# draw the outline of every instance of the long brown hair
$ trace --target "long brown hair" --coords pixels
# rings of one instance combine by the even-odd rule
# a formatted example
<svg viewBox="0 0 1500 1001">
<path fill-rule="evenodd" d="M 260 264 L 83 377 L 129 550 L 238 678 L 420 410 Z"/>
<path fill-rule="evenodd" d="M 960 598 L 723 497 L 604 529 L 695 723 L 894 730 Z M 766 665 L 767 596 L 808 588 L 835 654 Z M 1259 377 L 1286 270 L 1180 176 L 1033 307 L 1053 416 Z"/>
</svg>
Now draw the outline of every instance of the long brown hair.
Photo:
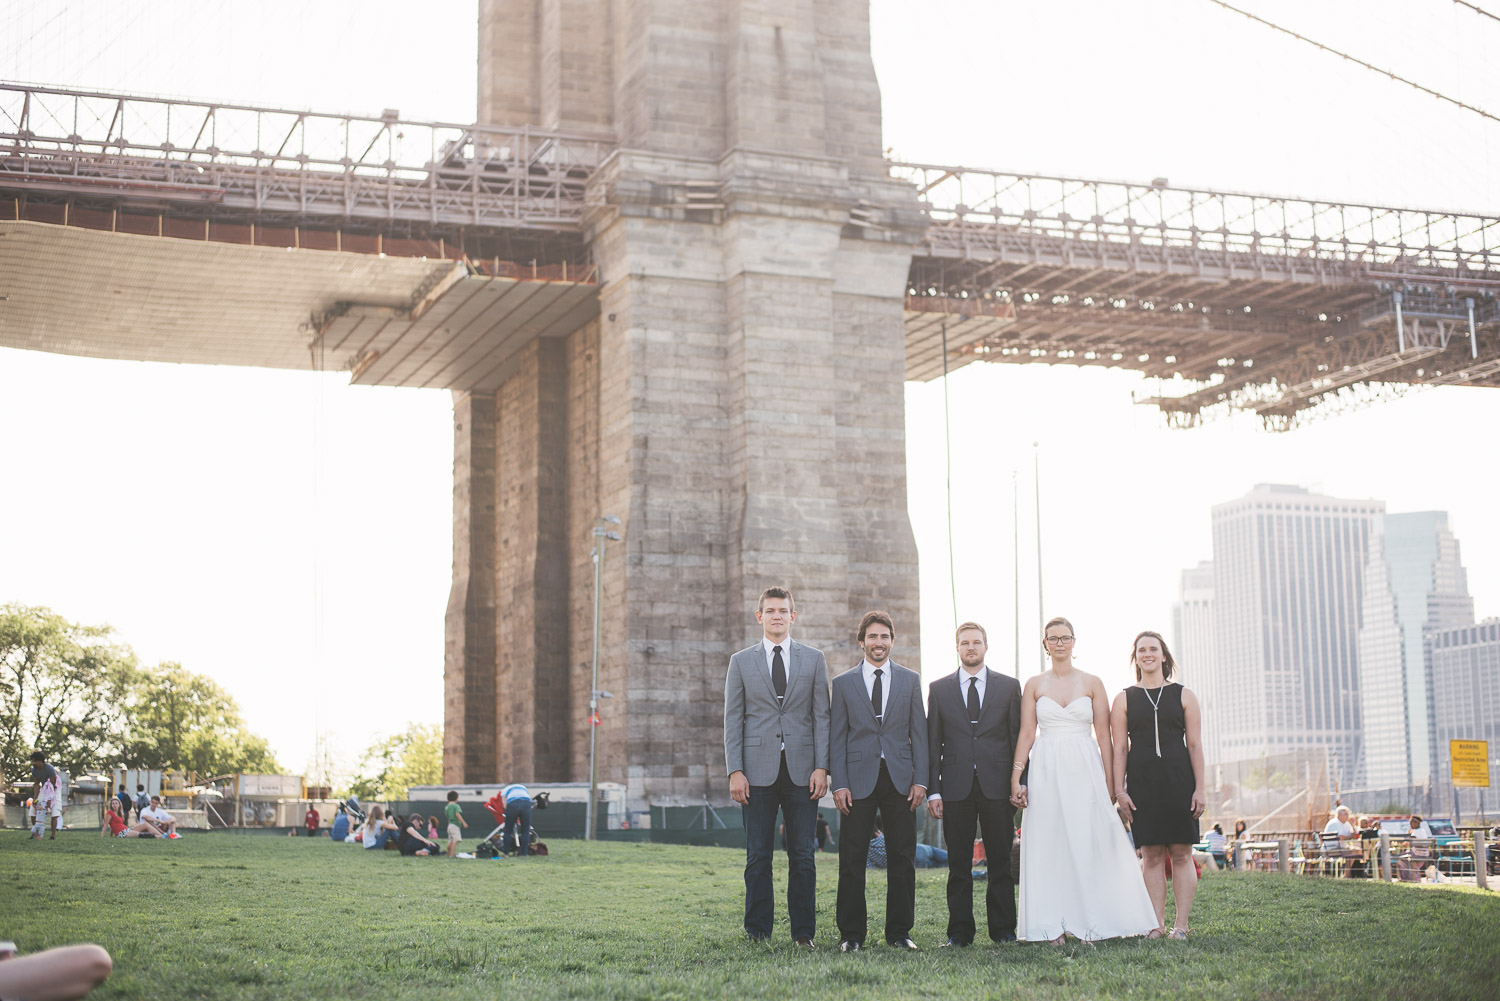
<svg viewBox="0 0 1500 1001">
<path fill-rule="evenodd" d="M 1148 629 L 1139 633 L 1132 642 L 1130 661 L 1135 670 L 1136 681 L 1140 681 L 1142 677 L 1142 672 L 1136 661 L 1136 648 L 1142 638 L 1147 637 L 1155 638 L 1160 644 L 1162 651 L 1162 672 L 1164 681 L 1171 679 L 1175 665 L 1175 661 L 1164 638 L 1160 633 Z"/>
</svg>

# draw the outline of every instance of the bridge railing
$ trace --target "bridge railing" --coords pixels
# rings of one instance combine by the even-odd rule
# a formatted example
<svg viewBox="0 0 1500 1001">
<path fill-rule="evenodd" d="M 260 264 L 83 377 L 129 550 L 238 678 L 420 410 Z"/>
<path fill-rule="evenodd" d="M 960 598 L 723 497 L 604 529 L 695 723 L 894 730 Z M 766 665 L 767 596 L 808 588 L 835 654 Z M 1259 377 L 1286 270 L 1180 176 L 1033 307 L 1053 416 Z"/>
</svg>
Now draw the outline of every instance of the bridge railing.
<svg viewBox="0 0 1500 1001">
<path fill-rule="evenodd" d="M 0 175 L 7 184 L 67 192 L 139 190 L 170 199 L 198 200 L 289 214 L 361 216 L 454 222 L 504 222 L 508 217 L 532 225 L 573 225 L 582 214 L 584 182 L 614 146 L 608 138 L 531 129 L 403 120 L 394 110 L 371 117 L 70 90 L 0 83 Z"/>
<path fill-rule="evenodd" d="M 1395 278 L 1411 271 L 1439 270 L 1458 278 L 1500 272 L 1500 217 L 1173 187 L 1162 178 L 1149 183 L 1118 182 L 891 161 L 891 175 L 912 182 L 928 206 L 933 223 L 928 240 L 936 250 L 991 248 L 1018 237 L 1067 241 L 1077 246 L 1150 248 L 1160 256 L 1203 255 L 1268 256 L 1355 265 L 1376 277 L 1387 268 Z"/>
</svg>

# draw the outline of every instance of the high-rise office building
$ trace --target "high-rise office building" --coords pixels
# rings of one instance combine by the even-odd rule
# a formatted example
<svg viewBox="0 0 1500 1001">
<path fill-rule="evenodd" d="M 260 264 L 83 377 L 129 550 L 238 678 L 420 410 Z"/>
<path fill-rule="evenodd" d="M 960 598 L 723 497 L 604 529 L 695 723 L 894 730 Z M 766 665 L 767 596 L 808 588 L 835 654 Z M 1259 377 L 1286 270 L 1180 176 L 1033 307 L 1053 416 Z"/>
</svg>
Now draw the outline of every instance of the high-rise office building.
<svg viewBox="0 0 1500 1001">
<path fill-rule="evenodd" d="M 1173 678 L 1191 687 L 1199 701 L 1202 721 L 1201 738 L 1205 760 L 1214 764 L 1222 760 L 1218 752 L 1216 719 L 1210 710 L 1217 698 L 1214 690 L 1213 567 L 1212 561 L 1202 561 L 1196 567 L 1182 571 L 1178 601 L 1173 605 L 1173 626 L 1172 649 L 1178 672 Z"/>
<path fill-rule="evenodd" d="M 1218 753 L 1225 762 L 1302 748 L 1326 749 L 1336 784 L 1351 785 L 1359 757 L 1361 726 L 1357 648 L 1364 577 L 1370 537 L 1385 508 L 1382 501 L 1340 499 L 1314 494 L 1302 487 L 1262 484 L 1240 498 L 1212 509 L 1214 653 L 1211 682 Z"/>
<path fill-rule="evenodd" d="M 1436 757 L 1432 684 L 1426 635 L 1434 631 L 1467 625 L 1473 622 L 1473 602 L 1467 591 L 1466 576 L 1445 511 L 1387 514 L 1371 545 L 1364 581 L 1363 616 L 1358 643 L 1361 702 L 1364 727 L 1362 785 L 1370 789 L 1427 783 Z"/>
<path fill-rule="evenodd" d="M 1449 747 L 1450 739 L 1489 741 L 1491 784 L 1487 804 L 1492 810 L 1500 796 L 1493 787 L 1500 784 L 1500 659 L 1500 618 L 1491 617 L 1479 623 L 1429 633 L 1429 637 L 1436 753 L 1432 759 L 1434 787 L 1443 792 L 1443 803 L 1448 801 L 1446 790 L 1451 789 Z M 1477 789 L 1463 792 L 1464 810 L 1473 810 L 1477 804 Z"/>
</svg>

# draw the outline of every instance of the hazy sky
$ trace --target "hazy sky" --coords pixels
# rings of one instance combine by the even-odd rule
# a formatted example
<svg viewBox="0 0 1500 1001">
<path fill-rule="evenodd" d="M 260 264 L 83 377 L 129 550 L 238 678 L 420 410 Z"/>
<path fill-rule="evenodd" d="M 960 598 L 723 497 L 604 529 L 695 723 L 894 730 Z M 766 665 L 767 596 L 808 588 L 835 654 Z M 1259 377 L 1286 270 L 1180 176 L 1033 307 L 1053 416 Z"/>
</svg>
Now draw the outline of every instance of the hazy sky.
<svg viewBox="0 0 1500 1001">
<path fill-rule="evenodd" d="M 225 684 L 294 771 L 308 763 L 317 730 L 329 735 L 348 766 L 371 737 L 441 717 L 443 619 L 451 573 L 451 405 L 448 393 L 348 387 L 339 375 L 123 363 L 0 350 L 0 430 L 7 470 L 0 493 L 0 600 L 48 605 L 74 620 L 111 623 L 148 663 L 174 659 Z M 1495 213 L 1500 124 L 1451 107 L 1203 1 L 1015 3 L 876 0 L 871 7 L 888 145 L 906 159 L 1139 181 L 1166 175 L 1174 184 Z M 949 379 L 957 615 L 990 625 L 992 667 L 1012 665 L 1012 470 L 1021 472 L 1021 615 L 1027 671 L 1035 670 L 1036 577 L 1031 443 L 1040 443 L 1046 612 L 1071 616 L 1080 634 L 1079 662 L 1121 687 L 1130 637 L 1140 628 L 1168 629 L 1179 570 L 1211 555 L 1208 508 L 1265 481 L 1300 483 L 1338 496 L 1384 498 L 1391 510 L 1448 509 L 1480 616 L 1500 613 L 1500 519 L 1494 518 L 1500 391 L 1442 388 L 1275 436 L 1246 419 L 1169 432 L 1155 411 L 1130 402 L 1156 385 L 1128 372 L 976 364 Z M 48 5 L 0 0 L 0 79 L 287 106 L 469 122 L 474 115 L 475 3 L 262 3 L 198 2 L 187 19 L 180 5 L 90 0 Z M 1500 81 L 1492 71 L 1500 24 L 1446 0 L 1244 0 L 1255 13 L 1498 114 Z M 952 666 L 951 608 L 944 490 L 942 384 L 907 387 L 910 505 L 922 559 L 924 662 L 929 675 Z"/>
</svg>

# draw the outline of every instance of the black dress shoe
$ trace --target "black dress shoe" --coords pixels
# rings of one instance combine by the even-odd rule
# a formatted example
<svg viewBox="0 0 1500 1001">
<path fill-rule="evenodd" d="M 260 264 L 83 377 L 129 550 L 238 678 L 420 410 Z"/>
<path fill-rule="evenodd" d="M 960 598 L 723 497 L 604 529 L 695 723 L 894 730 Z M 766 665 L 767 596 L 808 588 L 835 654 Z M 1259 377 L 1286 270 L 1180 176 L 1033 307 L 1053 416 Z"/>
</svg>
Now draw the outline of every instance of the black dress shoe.
<svg viewBox="0 0 1500 1001">
<path fill-rule="evenodd" d="M 840 942 L 839 948 L 841 952 L 850 953 L 860 951 L 862 947 L 861 943 L 853 940 L 844 940 Z"/>
<path fill-rule="evenodd" d="M 770 939 L 770 935 L 763 935 L 747 934 L 747 937 L 750 942 L 764 942 Z"/>
<path fill-rule="evenodd" d="M 957 947 L 961 948 L 968 947 L 973 943 L 967 941 L 950 937 L 939 948 Z"/>
<path fill-rule="evenodd" d="M 1017 936 L 1012 933 L 1006 933 L 993 940 L 998 943 L 1011 943 L 1017 941 Z"/>
<path fill-rule="evenodd" d="M 920 947 L 909 937 L 887 943 L 893 948 L 909 951 L 918 951 Z"/>
<path fill-rule="evenodd" d="M 813 940 L 810 938 L 801 938 L 795 940 L 794 944 L 798 947 L 811 951 L 815 948 Z"/>
</svg>

